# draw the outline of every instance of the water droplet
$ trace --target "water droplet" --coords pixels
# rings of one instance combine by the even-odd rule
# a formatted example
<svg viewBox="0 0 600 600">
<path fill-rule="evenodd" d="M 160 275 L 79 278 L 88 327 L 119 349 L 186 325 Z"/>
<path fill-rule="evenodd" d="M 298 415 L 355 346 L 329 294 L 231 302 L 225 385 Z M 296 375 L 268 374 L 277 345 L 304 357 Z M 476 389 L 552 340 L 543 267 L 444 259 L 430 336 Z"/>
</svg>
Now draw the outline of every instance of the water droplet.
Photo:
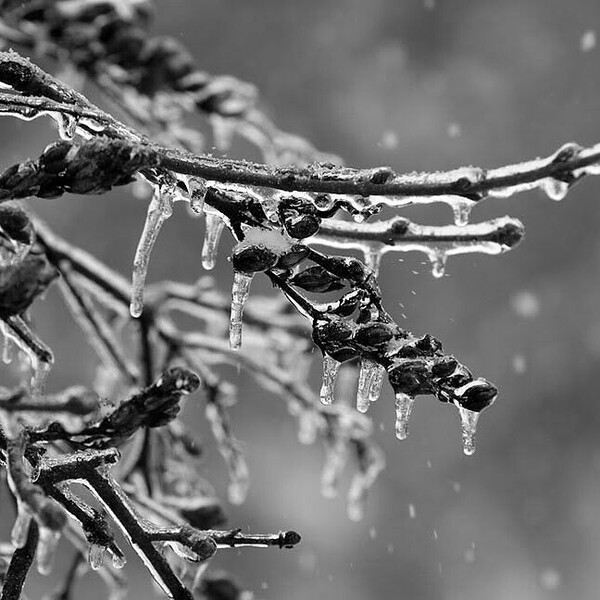
<svg viewBox="0 0 600 600">
<path fill-rule="evenodd" d="M 143 301 L 144 287 L 151 253 L 164 221 L 171 216 L 173 191 L 170 186 L 156 185 L 153 196 L 149 206 L 142 233 L 139 240 L 135 255 L 132 279 L 132 292 L 130 308 L 131 315 L 135 318 L 141 316 L 143 309 Z"/>
<path fill-rule="evenodd" d="M 408 435 L 408 424 L 414 404 L 414 397 L 399 391 L 395 396 L 396 418 L 396 426 L 395 424 L 396 437 L 400 440 L 406 439 Z"/>
<path fill-rule="evenodd" d="M 341 363 L 328 355 L 324 355 L 323 360 L 323 370 L 322 383 L 320 391 L 320 399 L 322 404 L 327 405 L 331 405 L 334 399 L 335 385 Z"/>
<path fill-rule="evenodd" d="M 60 532 L 56 531 L 44 526 L 40 526 L 39 531 L 39 540 L 36 555 L 38 572 L 43 575 L 48 575 L 52 570 L 56 550 L 61 536 Z"/>
<path fill-rule="evenodd" d="M 475 442 L 476 428 L 480 413 L 478 412 L 471 411 L 460 406 L 458 406 L 459 414 L 460 412 L 461 421 L 462 441 L 464 454 L 469 455 L 473 455 L 475 451 Z"/>
<path fill-rule="evenodd" d="M 432 275 L 436 278 L 440 278 L 444 276 L 445 272 L 445 268 L 447 260 L 447 255 L 445 251 L 441 249 L 437 248 L 428 255 L 430 259 L 432 268 Z"/>
<path fill-rule="evenodd" d="M 232 349 L 237 350 L 241 347 L 242 337 L 243 313 L 245 304 L 249 296 L 250 285 L 253 279 L 253 275 L 249 275 L 239 272 L 234 272 L 234 279 L 232 289 L 232 294 L 229 329 L 229 342 Z"/>
<path fill-rule="evenodd" d="M 215 268 L 218 247 L 222 232 L 225 225 L 221 218 L 212 213 L 207 213 L 205 223 L 205 236 L 202 251 L 202 265 L 205 270 L 211 270 Z"/>
<path fill-rule="evenodd" d="M 566 196 L 569 189 L 569 184 L 551 177 L 545 179 L 541 182 L 541 186 L 543 190 L 550 199 L 555 201 L 559 201 L 563 200 Z"/>
<path fill-rule="evenodd" d="M 124 567 L 127 562 L 126 556 L 125 555 L 121 553 L 117 553 L 113 552 L 112 555 L 112 563 L 114 568 L 116 569 L 120 569 L 124 568 Z"/>
<path fill-rule="evenodd" d="M 453 213 L 455 225 L 463 227 L 468 224 L 471 211 L 475 203 L 475 201 L 459 196 L 447 197 L 446 202 L 451 206 Z"/>
<path fill-rule="evenodd" d="M 96 571 L 102 568 L 104 561 L 105 551 L 106 553 L 106 547 L 102 545 L 94 543 L 90 543 L 88 547 L 88 551 L 87 556 L 88 562 L 91 568 Z M 114 562 L 114 556 L 113 559 Z"/>
</svg>

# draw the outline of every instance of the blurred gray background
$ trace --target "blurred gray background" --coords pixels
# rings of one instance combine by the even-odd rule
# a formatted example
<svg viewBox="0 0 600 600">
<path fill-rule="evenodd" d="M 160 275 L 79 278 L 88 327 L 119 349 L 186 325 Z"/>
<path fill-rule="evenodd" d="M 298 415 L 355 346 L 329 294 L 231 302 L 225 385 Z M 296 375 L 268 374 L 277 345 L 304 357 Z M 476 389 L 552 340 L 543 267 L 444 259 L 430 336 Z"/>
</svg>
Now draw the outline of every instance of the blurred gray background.
<svg viewBox="0 0 600 600">
<path fill-rule="evenodd" d="M 596 380 L 600 372 L 600 239 L 599 180 L 590 178 L 575 187 L 566 200 L 556 204 L 537 191 L 507 200 L 489 200 L 473 210 L 472 222 L 509 214 L 524 221 L 528 235 L 520 247 L 505 256 L 456 257 L 449 261 L 446 278 L 433 280 L 421 254 L 387 255 L 380 278 L 390 312 L 412 331 L 437 335 L 464 363 L 499 386 L 502 395 L 480 421 L 477 455 L 467 458 L 461 452 L 459 419 L 456 411 L 430 398 L 418 399 L 408 440 L 398 443 L 393 434 L 394 408 L 390 389 L 370 411 L 389 463 L 371 495 L 363 523 L 346 520 L 344 496 L 328 501 L 319 494 L 322 448 L 300 446 L 283 403 L 241 375 L 237 381 L 245 392 L 231 413 L 236 435 L 246 443 L 253 485 L 246 505 L 229 508 L 230 523 L 260 531 L 294 528 L 304 537 L 295 551 L 220 551 L 211 568 L 229 568 L 259 598 L 295 600 L 315 599 L 540 600 L 547 598 L 597 598 L 600 581 L 600 410 Z M 338 153 L 354 166 L 390 165 L 401 171 L 446 169 L 469 164 L 490 167 L 550 153 L 567 140 L 589 145 L 600 140 L 600 4 L 594 0 L 255 0 L 157 1 L 156 31 L 180 38 L 208 72 L 233 74 L 258 85 L 264 104 L 281 128 L 305 135 L 321 149 Z M 30 201 L 30 206 L 64 235 L 128 275 L 146 205 L 123 190 L 109 196 Z M 92 380 L 95 356 L 53 293 L 34 309 L 38 329 L 54 348 L 59 362 L 50 379 L 51 388 Z M 203 224 L 179 211 L 165 226 L 153 257 L 150 279 L 174 278 L 193 282 L 201 273 L 200 258 Z M 2 166 L 36 154 L 56 135 L 49 123 L 2 122 Z M 205 473 L 223 497 L 225 492 L 225 471 L 205 425 L 190 400 L 189 415 L 206 441 Z M 450 209 L 436 205 L 402 212 L 419 223 L 449 224 Z M 215 275 L 224 291 L 231 285 L 225 241 Z M 102 583 L 88 574 L 80 597 L 102 598 Z M 132 599 L 152 589 L 141 568 L 131 582 Z M 29 590 L 35 599 L 49 586 L 39 578 Z M 315 365 L 315 390 L 321 369 Z"/>
</svg>

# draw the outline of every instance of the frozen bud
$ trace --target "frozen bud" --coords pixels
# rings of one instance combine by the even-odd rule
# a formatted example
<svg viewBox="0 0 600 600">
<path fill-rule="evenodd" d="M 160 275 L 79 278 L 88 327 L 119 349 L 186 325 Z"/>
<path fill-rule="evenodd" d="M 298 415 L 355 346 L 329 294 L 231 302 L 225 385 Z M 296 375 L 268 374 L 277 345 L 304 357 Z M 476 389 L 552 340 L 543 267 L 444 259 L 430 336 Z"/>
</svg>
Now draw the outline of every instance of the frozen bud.
<svg viewBox="0 0 600 600">
<path fill-rule="evenodd" d="M 349 323 L 340 318 L 331 318 L 327 320 L 320 320 L 315 323 L 313 330 L 313 339 L 318 345 L 325 344 L 329 342 L 336 342 L 348 340 L 353 336 L 353 329 Z"/>
<path fill-rule="evenodd" d="M 335 275 L 326 270 L 322 266 L 315 265 L 300 272 L 290 279 L 289 283 L 306 291 L 317 293 L 322 293 L 340 290 L 344 287 L 344 283 Z"/>
<path fill-rule="evenodd" d="M 455 390 L 456 402 L 461 407 L 473 412 L 480 412 L 494 402 L 498 394 L 497 388 L 485 379 L 477 379 Z"/>
<path fill-rule="evenodd" d="M 419 360 L 403 361 L 399 364 L 388 369 L 388 374 L 389 380 L 396 393 L 400 392 L 410 395 L 426 394 L 431 392 L 431 376 L 426 362 Z"/>
<path fill-rule="evenodd" d="M 394 337 L 394 328 L 388 324 L 375 322 L 376 323 L 370 323 L 360 326 L 355 335 L 355 341 L 361 345 L 371 347 L 386 343 Z"/>
<path fill-rule="evenodd" d="M 279 212 L 282 224 L 290 236 L 296 239 L 303 239 L 311 236 L 318 232 L 322 220 L 317 216 L 317 210 L 315 206 L 309 199 L 301 197 L 289 196 L 282 198 L 279 207 Z"/>
<path fill-rule="evenodd" d="M 33 230 L 29 219 L 26 213 L 16 204 L 4 204 L 0 206 L 0 230 L 12 239 L 22 244 L 31 244 L 33 237 Z"/>
<path fill-rule="evenodd" d="M 232 264 L 235 271 L 248 274 L 265 271 L 273 267 L 277 263 L 278 257 L 274 251 L 262 245 L 245 245 L 234 249 L 231 259 Z"/>
<path fill-rule="evenodd" d="M 293 246 L 286 252 L 280 256 L 276 267 L 284 269 L 292 268 L 305 259 L 309 251 L 308 247 L 301 244 L 297 244 Z"/>
<path fill-rule="evenodd" d="M 421 338 L 416 341 L 415 346 L 421 351 L 426 354 L 433 354 L 442 350 L 442 345 L 440 341 L 436 338 L 430 335 L 431 334 L 426 334 Z"/>
<path fill-rule="evenodd" d="M 447 378 L 453 374 L 458 366 L 458 361 L 450 356 L 444 356 L 435 362 L 432 367 L 432 374 L 434 378 L 441 379 Z"/>
</svg>

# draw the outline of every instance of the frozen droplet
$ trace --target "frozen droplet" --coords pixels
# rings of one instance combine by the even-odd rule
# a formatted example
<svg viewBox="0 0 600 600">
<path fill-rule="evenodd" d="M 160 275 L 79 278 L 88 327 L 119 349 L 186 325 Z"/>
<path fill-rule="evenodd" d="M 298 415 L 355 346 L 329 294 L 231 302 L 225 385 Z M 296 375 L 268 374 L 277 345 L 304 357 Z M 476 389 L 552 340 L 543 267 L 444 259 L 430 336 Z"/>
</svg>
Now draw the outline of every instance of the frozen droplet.
<svg viewBox="0 0 600 600">
<path fill-rule="evenodd" d="M 124 568 L 124 567 L 127 562 L 126 556 L 124 554 L 120 553 L 113 552 L 112 555 L 112 564 L 115 569 L 120 569 Z"/>
<path fill-rule="evenodd" d="M 331 405 L 334 399 L 335 386 L 337 377 L 341 364 L 339 361 L 327 355 L 324 355 L 323 360 L 323 370 L 322 383 L 320 391 L 320 399 L 322 404 L 327 405 Z"/>
<path fill-rule="evenodd" d="M 43 575 L 48 575 L 52 570 L 57 547 L 61 536 L 60 532 L 41 525 L 39 531 L 39 538 L 36 555 L 38 572 Z"/>
<path fill-rule="evenodd" d="M 326 440 L 325 449 L 325 459 L 321 477 L 321 492 L 324 497 L 331 498 L 337 496 L 339 483 L 348 458 L 348 446 L 347 441 L 341 437 L 337 436 L 332 439 Z"/>
<path fill-rule="evenodd" d="M 171 216 L 173 191 L 168 185 L 157 185 L 148 208 L 147 214 L 142 233 L 139 240 L 135 255 L 132 279 L 132 291 L 130 307 L 130 313 L 135 318 L 140 317 L 143 310 L 143 301 L 144 287 L 151 253 L 164 221 Z"/>
<path fill-rule="evenodd" d="M 455 225 L 460 226 L 464 226 L 468 224 L 471 211 L 475 203 L 475 201 L 459 196 L 449 196 L 444 200 L 451 206 L 453 213 Z"/>
<path fill-rule="evenodd" d="M 57 113 L 56 122 L 58 126 L 59 137 L 60 136 L 62 140 L 71 141 L 75 136 L 79 120 L 76 116 L 64 113 Z"/>
<path fill-rule="evenodd" d="M 432 275 L 436 278 L 440 278 L 444 276 L 445 272 L 445 268 L 447 260 L 447 255 L 445 251 L 436 247 L 429 255 L 430 260 L 432 268 Z"/>
<path fill-rule="evenodd" d="M 473 455 L 475 451 L 475 439 L 477 422 L 481 413 L 472 411 L 458 405 L 458 408 L 461 419 L 461 425 L 463 452 L 467 455 Z"/>
<path fill-rule="evenodd" d="M 90 543 L 88 547 L 87 558 L 89 564 L 92 569 L 96 571 L 102 568 L 104 562 L 104 558 L 106 551 L 106 547 L 103 545 L 94 543 Z M 114 562 L 114 556 L 113 559 Z"/>
<path fill-rule="evenodd" d="M 396 419 L 395 429 L 396 437 L 400 440 L 406 439 L 408 435 L 408 425 L 414 403 L 414 397 L 399 391 L 395 397 Z"/>
<path fill-rule="evenodd" d="M 361 359 L 357 392 L 356 407 L 359 412 L 366 413 L 369 407 L 372 392 L 373 378 L 378 376 L 378 372 L 380 367 L 375 361 L 368 359 Z"/>
<path fill-rule="evenodd" d="M 213 213 L 206 213 L 205 225 L 206 229 L 202 251 L 202 265 L 205 270 L 211 270 L 215 267 L 218 247 L 222 232 L 225 225 L 222 219 Z"/>
<path fill-rule="evenodd" d="M 564 199 L 569 189 L 569 184 L 563 181 L 550 177 L 545 179 L 541 182 L 541 186 L 543 190 L 550 199 L 555 201 L 559 201 Z"/>
<path fill-rule="evenodd" d="M 26 545 L 29 528 L 32 518 L 31 512 L 27 508 L 22 502 L 18 502 L 18 512 L 11 533 L 11 543 L 17 548 L 21 548 Z"/>
<path fill-rule="evenodd" d="M 231 348 L 235 350 L 241 348 L 242 336 L 242 328 L 244 307 L 249 295 L 250 286 L 254 275 L 249 275 L 239 272 L 234 272 L 234 279 L 232 289 L 232 294 L 229 329 L 229 343 Z"/>
</svg>

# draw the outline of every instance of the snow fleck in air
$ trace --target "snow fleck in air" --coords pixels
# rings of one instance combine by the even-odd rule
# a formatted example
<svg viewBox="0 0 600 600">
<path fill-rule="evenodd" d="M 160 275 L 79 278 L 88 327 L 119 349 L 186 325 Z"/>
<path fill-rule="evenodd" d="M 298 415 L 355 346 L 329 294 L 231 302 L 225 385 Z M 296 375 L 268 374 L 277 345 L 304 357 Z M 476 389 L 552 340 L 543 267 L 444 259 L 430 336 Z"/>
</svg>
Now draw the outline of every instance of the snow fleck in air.
<svg viewBox="0 0 600 600">
<path fill-rule="evenodd" d="M 389 554 L 393 554 L 395 550 L 394 545 L 390 543 L 387 547 L 387 551 Z"/>
<path fill-rule="evenodd" d="M 388 130 L 383 133 L 380 141 L 378 145 L 383 148 L 387 150 L 394 150 L 398 148 L 399 142 L 398 135 L 393 130 Z"/>
<path fill-rule="evenodd" d="M 371 527 L 369 530 L 369 536 L 371 539 L 375 539 L 377 536 L 377 531 L 375 527 Z"/>
<path fill-rule="evenodd" d="M 416 510 L 414 504 L 409 504 L 409 515 L 411 519 L 415 519 L 416 517 Z"/>
<path fill-rule="evenodd" d="M 264 580 L 261 584 L 261 589 L 263 590 L 267 590 L 269 588 L 269 584 L 265 581 Z"/>
<path fill-rule="evenodd" d="M 533 293 L 529 291 L 522 291 L 515 294 L 511 299 L 511 306 L 516 315 L 525 318 L 534 318 L 538 316 L 540 311 L 540 303 L 538 297 Z"/>
<path fill-rule="evenodd" d="M 432 464 L 431 460 L 427 460 L 426 465 L 428 469 L 431 469 L 432 468 Z"/>
<path fill-rule="evenodd" d="M 424 0 L 424 8 L 431 11 L 435 9 L 436 7 L 436 0 Z"/>
<path fill-rule="evenodd" d="M 453 482 L 452 486 L 455 493 L 460 493 L 462 488 L 460 482 Z"/>
<path fill-rule="evenodd" d="M 433 539 L 437 541 L 438 539 L 438 533 L 436 529 L 434 529 L 433 532 Z"/>
<path fill-rule="evenodd" d="M 595 30 L 588 30 L 583 33 L 580 39 L 580 48 L 582 52 L 586 53 L 591 51 L 595 49 L 597 43 L 596 34 Z"/>
<path fill-rule="evenodd" d="M 515 373 L 519 374 L 523 374 L 527 369 L 527 365 L 525 357 L 519 354 L 513 357 L 512 364 L 513 369 Z"/>
<path fill-rule="evenodd" d="M 462 129 L 459 123 L 453 122 L 448 125 L 446 130 L 448 137 L 452 138 L 456 138 L 460 137 L 462 133 Z"/>
<path fill-rule="evenodd" d="M 475 544 L 473 541 L 470 548 L 466 550 L 464 555 L 466 563 L 473 563 L 475 560 Z"/>
<path fill-rule="evenodd" d="M 548 568 L 540 573 L 540 584 L 545 590 L 550 591 L 557 590 L 561 583 L 561 577 L 560 573 L 556 569 Z"/>
</svg>

